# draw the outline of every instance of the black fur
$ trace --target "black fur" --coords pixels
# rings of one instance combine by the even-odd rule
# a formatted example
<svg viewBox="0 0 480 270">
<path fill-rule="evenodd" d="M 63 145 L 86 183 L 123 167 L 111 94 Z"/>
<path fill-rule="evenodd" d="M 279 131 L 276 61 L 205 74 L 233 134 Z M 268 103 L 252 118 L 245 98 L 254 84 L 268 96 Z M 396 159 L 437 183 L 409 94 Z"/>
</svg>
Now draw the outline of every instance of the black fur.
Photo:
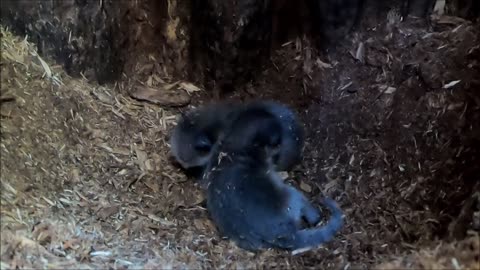
<svg viewBox="0 0 480 270">
<path fill-rule="evenodd" d="M 265 248 L 275 248 L 291 250 L 308 247 L 313 247 L 331 240 L 343 225 L 342 212 L 332 200 L 325 200 L 326 205 L 332 213 L 332 217 L 326 226 L 319 228 L 304 228 L 301 221 L 305 220 L 311 225 L 315 225 L 320 219 L 320 211 L 313 207 L 303 194 L 291 186 L 285 184 L 274 168 L 271 161 L 272 154 L 278 150 L 278 141 L 283 139 L 282 125 L 277 117 L 273 114 L 260 108 L 252 108 L 238 114 L 232 122 L 224 138 L 215 150 L 215 156 L 219 159 L 212 159 L 212 169 L 205 175 L 209 184 L 208 188 L 207 205 L 210 215 L 222 234 L 236 242 L 239 247 L 253 251 Z"/>
<path fill-rule="evenodd" d="M 190 169 L 203 170 L 203 168 L 211 158 L 211 149 L 224 129 L 224 125 L 229 117 L 228 115 L 236 109 L 237 105 L 233 103 L 226 103 L 212 104 L 208 105 L 189 111 L 181 116 L 176 127 L 174 128 L 170 138 L 171 152 L 177 162 L 185 169 Z"/>
<path fill-rule="evenodd" d="M 170 141 L 172 154 L 184 169 L 197 168 L 200 170 L 205 167 L 211 156 L 211 149 L 217 142 L 233 118 L 240 112 L 256 109 L 271 112 L 281 121 L 282 127 L 281 132 L 283 136 L 277 152 L 272 153 L 275 165 L 277 170 L 288 170 L 300 162 L 304 139 L 304 132 L 303 128 L 299 123 L 294 112 L 286 106 L 280 103 L 272 101 L 253 101 L 243 104 L 232 102 L 226 102 L 207 105 L 189 112 L 182 116 L 172 133 Z"/>
</svg>

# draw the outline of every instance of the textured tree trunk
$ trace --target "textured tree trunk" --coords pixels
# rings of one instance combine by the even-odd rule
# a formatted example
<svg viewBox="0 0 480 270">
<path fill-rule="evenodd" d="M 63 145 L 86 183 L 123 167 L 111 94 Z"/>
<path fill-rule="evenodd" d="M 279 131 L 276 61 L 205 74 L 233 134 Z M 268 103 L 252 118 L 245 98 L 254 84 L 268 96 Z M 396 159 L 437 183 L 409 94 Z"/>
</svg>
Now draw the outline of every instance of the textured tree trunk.
<svg viewBox="0 0 480 270">
<path fill-rule="evenodd" d="M 182 70 L 182 50 L 186 42 L 177 37 L 175 31 L 170 31 L 174 22 L 179 29 L 180 24 L 175 10 L 169 10 L 167 0 L 122 1 L 108 0 L 91 1 L 84 0 L 2 0 L 2 24 L 9 27 L 14 32 L 20 35 L 28 35 L 29 39 L 36 43 L 41 54 L 50 56 L 63 65 L 68 73 L 75 75 L 82 73 L 88 78 L 97 80 L 101 83 L 114 81 L 121 77 L 122 71 L 133 71 L 137 61 L 150 55 L 158 56 L 166 46 L 175 48 L 177 55 L 170 59 L 171 72 Z"/>
<path fill-rule="evenodd" d="M 461 17 L 472 20 L 475 20 L 480 18 L 480 1 L 478 0 L 445 0 L 446 2 L 445 7 L 446 5 L 446 12 L 447 14 Z"/>
<path fill-rule="evenodd" d="M 342 38 L 362 20 L 375 18 L 375 22 L 386 17 L 386 13 L 395 7 L 407 14 L 426 17 L 431 11 L 436 0 L 395 0 L 387 1 L 365 0 L 301 0 L 297 1 L 279 0 L 135 0 L 127 1 L 105 0 L 2 0 L 1 16 L 2 24 L 9 27 L 15 33 L 26 36 L 37 44 L 41 54 L 49 56 L 65 66 L 66 71 L 72 75 L 82 74 L 101 83 L 117 81 L 123 73 L 127 75 L 148 76 L 155 73 L 165 76 L 187 77 L 212 83 L 210 88 L 233 89 L 235 85 L 247 81 L 258 72 L 264 62 L 268 61 L 270 51 L 288 38 L 305 35 L 319 38 L 321 44 L 333 43 Z M 449 14 L 470 18 L 478 17 L 480 0 L 451 0 L 446 2 Z"/>
</svg>

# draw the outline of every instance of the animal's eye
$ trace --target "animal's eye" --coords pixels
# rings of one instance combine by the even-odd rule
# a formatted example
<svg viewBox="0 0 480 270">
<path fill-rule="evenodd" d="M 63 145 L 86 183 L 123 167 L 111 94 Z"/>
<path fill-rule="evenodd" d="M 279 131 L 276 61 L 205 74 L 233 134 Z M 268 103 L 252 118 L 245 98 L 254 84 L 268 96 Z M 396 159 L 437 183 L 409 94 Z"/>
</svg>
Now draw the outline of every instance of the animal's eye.
<svg viewBox="0 0 480 270">
<path fill-rule="evenodd" d="M 206 137 L 201 136 L 203 137 L 198 138 L 194 146 L 197 151 L 202 152 L 208 152 L 211 150 L 212 144 L 210 140 Z"/>
</svg>

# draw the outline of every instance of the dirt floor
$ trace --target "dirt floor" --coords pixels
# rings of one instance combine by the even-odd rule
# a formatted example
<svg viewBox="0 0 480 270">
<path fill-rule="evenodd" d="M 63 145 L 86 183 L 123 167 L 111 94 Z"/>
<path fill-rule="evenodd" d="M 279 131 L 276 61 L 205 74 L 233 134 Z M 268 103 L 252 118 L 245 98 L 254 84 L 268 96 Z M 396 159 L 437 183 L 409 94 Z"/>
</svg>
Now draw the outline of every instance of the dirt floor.
<svg viewBox="0 0 480 270">
<path fill-rule="evenodd" d="M 286 252 L 268 251 L 253 254 L 240 249 L 218 235 L 205 210 L 203 191 L 171 162 L 167 140 L 179 111 L 132 99 L 127 93 L 131 84 L 120 82 L 112 86 L 100 87 L 81 79 L 70 78 L 57 66 L 32 54 L 34 47 L 22 38 L 13 36 L 2 28 L 1 90 L 1 268 L 85 268 L 98 269 L 193 268 L 249 268 L 270 267 L 325 269 L 407 268 L 480 269 L 480 187 L 480 27 L 457 18 L 447 17 L 435 18 L 430 27 L 414 20 L 400 23 L 397 16 L 391 16 L 388 23 L 358 34 L 329 53 L 320 53 L 310 47 L 308 40 L 293 40 L 278 50 L 257 80 L 241 87 L 231 98 L 240 99 L 268 97 L 287 103 L 297 110 L 308 133 L 303 162 L 289 176 L 289 181 L 304 191 L 313 200 L 325 194 L 336 199 L 345 211 L 347 225 L 332 242 L 318 249 L 294 256 Z M 152 75 L 151 80 L 165 89 L 189 90 L 195 105 L 208 101 L 211 94 L 173 79 Z"/>
</svg>

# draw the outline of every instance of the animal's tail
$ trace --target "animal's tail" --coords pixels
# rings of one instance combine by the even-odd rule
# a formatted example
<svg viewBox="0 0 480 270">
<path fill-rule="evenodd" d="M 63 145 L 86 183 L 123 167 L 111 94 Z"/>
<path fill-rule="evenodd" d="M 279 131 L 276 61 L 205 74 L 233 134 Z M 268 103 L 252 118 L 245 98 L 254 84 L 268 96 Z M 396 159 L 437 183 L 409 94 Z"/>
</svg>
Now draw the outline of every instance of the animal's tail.
<svg viewBox="0 0 480 270">
<path fill-rule="evenodd" d="M 336 233 L 342 228 L 343 224 L 343 212 L 336 203 L 336 202 L 330 199 L 324 199 L 324 203 L 327 207 L 331 213 L 331 217 L 328 223 L 324 226 L 320 228 L 312 228 L 300 230 L 293 235 L 284 239 L 279 241 L 279 243 L 283 248 L 292 250 L 315 247 L 327 242 L 333 239 Z"/>
</svg>

